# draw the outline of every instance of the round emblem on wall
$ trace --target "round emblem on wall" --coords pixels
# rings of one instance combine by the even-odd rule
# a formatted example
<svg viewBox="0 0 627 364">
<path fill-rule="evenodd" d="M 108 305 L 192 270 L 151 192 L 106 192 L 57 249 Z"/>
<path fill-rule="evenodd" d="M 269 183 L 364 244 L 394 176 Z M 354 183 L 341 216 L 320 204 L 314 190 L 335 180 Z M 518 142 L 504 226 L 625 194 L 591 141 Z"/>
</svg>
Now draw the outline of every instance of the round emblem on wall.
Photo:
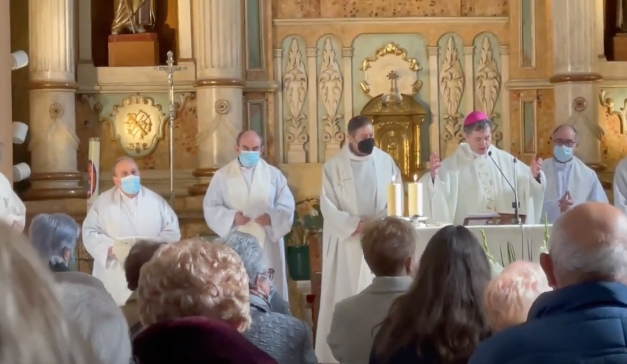
<svg viewBox="0 0 627 364">
<path fill-rule="evenodd" d="M 573 104 L 573 109 L 578 112 L 582 112 L 586 110 L 587 108 L 587 101 L 582 97 L 578 97 L 574 99 Z"/>
<path fill-rule="evenodd" d="M 49 112 L 50 116 L 54 119 L 59 118 L 64 115 L 64 110 L 62 106 L 58 103 L 52 103 L 49 108 Z"/>
<path fill-rule="evenodd" d="M 229 102 L 227 100 L 221 99 L 219 100 L 217 100 L 215 104 L 215 111 L 220 115 L 224 115 L 228 113 L 230 108 Z"/>
</svg>

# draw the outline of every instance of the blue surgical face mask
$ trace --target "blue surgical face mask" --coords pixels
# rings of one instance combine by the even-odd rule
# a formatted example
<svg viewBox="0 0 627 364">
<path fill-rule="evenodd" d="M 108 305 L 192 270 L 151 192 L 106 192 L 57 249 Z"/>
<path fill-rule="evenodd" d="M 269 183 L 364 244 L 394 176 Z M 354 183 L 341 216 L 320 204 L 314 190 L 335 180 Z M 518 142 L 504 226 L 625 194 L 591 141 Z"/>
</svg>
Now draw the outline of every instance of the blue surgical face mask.
<svg viewBox="0 0 627 364">
<path fill-rule="evenodd" d="M 246 168 L 251 168 L 255 167 L 258 162 L 260 158 L 259 153 L 259 151 L 241 151 L 239 158 L 239 160 L 242 166 Z"/>
<path fill-rule="evenodd" d="M 566 162 L 573 158 L 573 152 L 574 148 L 573 147 L 561 146 L 554 146 L 554 158 L 559 161 L 562 162 Z"/>
<path fill-rule="evenodd" d="M 129 195 L 134 195 L 138 193 L 140 189 L 141 185 L 140 181 L 140 177 L 135 175 L 130 175 L 125 177 L 121 178 L 120 183 L 120 187 L 123 192 Z"/>
</svg>

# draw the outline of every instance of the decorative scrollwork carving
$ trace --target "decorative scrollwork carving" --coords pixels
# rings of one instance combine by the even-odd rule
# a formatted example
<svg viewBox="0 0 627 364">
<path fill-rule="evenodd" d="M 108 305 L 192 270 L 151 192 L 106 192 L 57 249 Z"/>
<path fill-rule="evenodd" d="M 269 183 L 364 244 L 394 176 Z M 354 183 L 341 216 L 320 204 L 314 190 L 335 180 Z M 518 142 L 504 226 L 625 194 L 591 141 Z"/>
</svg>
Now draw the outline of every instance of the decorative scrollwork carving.
<svg viewBox="0 0 627 364">
<path fill-rule="evenodd" d="M 444 141 L 449 141 L 456 140 L 460 141 L 463 137 L 461 132 L 462 126 L 459 120 L 464 116 L 458 112 L 465 86 L 463 70 L 458 55 L 458 51 L 452 34 L 448 39 L 444 59 L 441 65 L 441 70 L 439 76 L 439 80 L 441 93 L 445 106 L 445 113 L 444 117 L 445 123 Z"/>
</svg>

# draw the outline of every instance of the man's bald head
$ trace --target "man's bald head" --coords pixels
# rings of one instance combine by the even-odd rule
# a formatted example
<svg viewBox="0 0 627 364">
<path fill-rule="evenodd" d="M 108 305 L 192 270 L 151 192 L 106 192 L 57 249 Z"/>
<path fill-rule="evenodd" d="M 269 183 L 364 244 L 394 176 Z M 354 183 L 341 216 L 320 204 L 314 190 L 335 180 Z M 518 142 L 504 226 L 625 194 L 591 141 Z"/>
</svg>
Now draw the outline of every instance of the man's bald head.
<svg viewBox="0 0 627 364">
<path fill-rule="evenodd" d="M 119 188 L 120 186 L 120 180 L 125 177 L 131 175 L 135 175 L 139 176 L 139 170 L 137 165 L 134 159 L 127 156 L 118 158 L 114 163 L 113 170 L 113 180 L 115 185 Z"/>
<path fill-rule="evenodd" d="M 541 264 L 547 275 L 550 284 L 558 288 L 589 281 L 619 281 L 627 283 L 627 216 L 621 211 L 611 205 L 597 202 L 588 202 L 576 206 L 563 214 L 553 226 L 549 242 L 550 250 L 548 255 L 541 256 Z"/>
<path fill-rule="evenodd" d="M 251 130 L 247 130 L 239 133 L 236 140 L 236 144 L 235 149 L 238 154 L 242 151 L 257 151 L 261 154 L 263 151 L 262 139 L 255 131 Z"/>
</svg>

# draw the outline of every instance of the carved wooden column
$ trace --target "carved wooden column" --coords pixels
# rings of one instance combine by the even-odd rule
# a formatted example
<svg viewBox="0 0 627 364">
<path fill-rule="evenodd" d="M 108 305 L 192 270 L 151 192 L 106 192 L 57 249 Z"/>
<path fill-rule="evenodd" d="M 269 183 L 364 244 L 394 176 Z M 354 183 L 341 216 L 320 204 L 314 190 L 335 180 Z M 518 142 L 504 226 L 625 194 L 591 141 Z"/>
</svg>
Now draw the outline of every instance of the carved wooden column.
<svg viewBox="0 0 627 364">
<path fill-rule="evenodd" d="M 196 62 L 197 82 L 196 80 L 198 129 L 197 141 L 199 157 L 199 168 L 194 171 L 194 176 L 198 178 L 200 183 L 190 188 L 190 194 L 195 195 L 205 194 L 210 179 L 216 170 L 228 163 L 236 157 L 234 149 L 237 135 L 243 128 L 243 89 L 245 82 L 243 75 L 243 50 L 242 46 L 243 32 L 243 19 L 242 2 L 238 0 L 193 0 L 192 5 L 194 54 Z"/>
<path fill-rule="evenodd" d="M 440 142 L 439 100 L 438 63 L 438 59 L 439 47 L 435 46 L 428 47 L 429 65 L 430 91 L 430 97 L 429 104 L 431 112 L 431 124 L 429 128 L 430 154 L 435 153 L 442 154 Z"/>
<path fill-rule="evenodd" d="M 576 152 L 577 156 L 586 163 L 594 165 L 600 164 L 601 159 L 600 146 L 600 139 L 602 132 L 598 124 L 598 87 L 597 83 L 602 77 L 595 69 L 595 59 L 598 55 L 595 51 L 595 25 L 591 17 L 595 12 L 595 1 L 585 0 L 552 0 L 553 14 L 560 14 L 551 18 L 553 22 L 553 52 L 554 74 L 550 80 L 554 85 L 555 107 L 555 126 L 566 123 L 573 123 L 579 134 L 579 146 Z"/>
<path fill-rule="evenodd" d="M 6 176 L 9 181 L 12 181 L 13 151 L 12 136 L 12 104 L 11 71 L 12 65 L 10 31 L 10 16 L 9 1 L 3 1 L 0 6 L 0 25 L 2 28 L 0 32 L 0 52 L 3 56 L 0 57 L 0 138 L 1 145 L 0 168 L 0 172 Z"/>
<path fill-rule="evenodd" d="M 30 124 L 31 138 L 30 145 L 32 174 L 30 178 L 32 185 L 27 197 L 31 199 L 50 199 L 84 197 L 86 192 L 77 184 L 81 177 L 77 169 L 77 152 L 79 141 L 75 131 L 75 94 L 77 87 L 75 80 L 75 61 L 76 57 L 75 44 L 75 0 L 29 0 L 30 70 L 31 87 L 30 96 Z"/>
</svg>

